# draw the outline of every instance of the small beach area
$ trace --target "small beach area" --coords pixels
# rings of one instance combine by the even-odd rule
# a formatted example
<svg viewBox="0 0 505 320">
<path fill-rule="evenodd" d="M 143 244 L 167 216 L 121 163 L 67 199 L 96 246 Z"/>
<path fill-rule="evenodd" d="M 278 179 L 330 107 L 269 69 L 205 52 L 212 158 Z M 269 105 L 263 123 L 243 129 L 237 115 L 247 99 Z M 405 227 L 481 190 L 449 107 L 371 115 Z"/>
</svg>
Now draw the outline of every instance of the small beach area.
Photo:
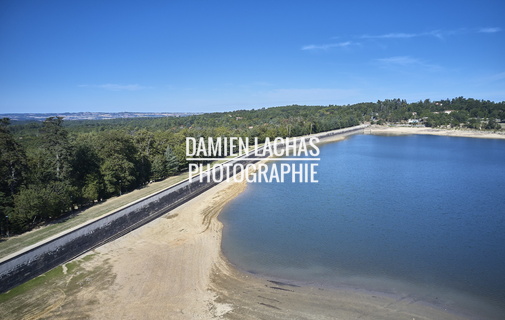
<svg viewBox="0 0 505 320">
<path fill-rule="evenodd" d="M 385 126 L 373 125 L 365 129 L 365 134 L 390 135 L 407 135 L 411 134 L 434 135 L 457 137 L 477 138 L 494 139 L 505 139 L 505 132 L 496 132 L 475 130 L 455 129 L 441 129 L 426 127 L 419 127 L 397 126 Z"/>
</svg>

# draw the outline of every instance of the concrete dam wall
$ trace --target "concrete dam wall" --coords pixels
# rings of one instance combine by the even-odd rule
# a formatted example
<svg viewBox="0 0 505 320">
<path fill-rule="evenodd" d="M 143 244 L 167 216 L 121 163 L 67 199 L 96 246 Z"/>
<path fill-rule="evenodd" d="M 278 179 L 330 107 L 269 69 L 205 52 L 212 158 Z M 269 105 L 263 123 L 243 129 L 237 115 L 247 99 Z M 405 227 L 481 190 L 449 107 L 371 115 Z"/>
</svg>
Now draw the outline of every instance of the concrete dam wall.
<svg viewBox="0 0 505 320">
<path fill-rule="evenodd" d="M 143 199 L 138 200 L 107 215 L 75 228 L 45 240 L 0 260 L 0 292 L 5 292 L 70 260 L 90 250 L 127 233 L 163 215 L 214 186 L 218 183 L 211 180 L 194 178 L 192 182 L 188 179 Z M 357 133 L 367 126 L 357 126 L 314 135 L 321 139 L 328 136 Z M 232 165 L 236 163 L 245 165 L 259 161 L 251 154 L 242 156 L 249 160 L 242 160 L 238 157 L 227 162 Z M 224 177 L 229 173 L 230 177 L 234 172 L 228 172 L 219 166 L 214 170 L 221 170 Z"/>
</svg>

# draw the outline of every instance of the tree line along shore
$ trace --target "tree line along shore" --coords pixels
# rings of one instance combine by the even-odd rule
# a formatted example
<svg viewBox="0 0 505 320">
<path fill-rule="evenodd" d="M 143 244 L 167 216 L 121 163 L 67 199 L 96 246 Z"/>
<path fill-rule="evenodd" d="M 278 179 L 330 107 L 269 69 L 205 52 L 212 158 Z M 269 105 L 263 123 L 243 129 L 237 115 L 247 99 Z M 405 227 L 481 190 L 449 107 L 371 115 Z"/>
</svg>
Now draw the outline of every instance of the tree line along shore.
<svg viewBox="0 0 505 320">
<path fill-rule="evenodd" d="M 299 105 L 194 115 L 183 117 L 140 118 L 102 120 L 74 120 L 66 121 L 61 117 L 49 117 L 43 121 L 19 122 L 5 118 L 0 121 L 0 236 L 6 237 L 21 233 L 61 218 L 77 210 L 107 199 L 145 186 L 151 182 L 161 180 L 180 173 L 188 168 L 186 157 L 186 137 L 254 137 L 260 142 L 278 137 L 292 137 L 349 127 L 363 123 L 381 124 L 398 123 L 437 128 L 465 128 L 494 131 L 503 130 L 500 124 L 505 118 L 505 102 L 496 102 L 458 97 L 450 100 L 431 101 L 427 100 L 411 103 L 397 99 L 341 106 L 303 106 Z"/>
</svg>

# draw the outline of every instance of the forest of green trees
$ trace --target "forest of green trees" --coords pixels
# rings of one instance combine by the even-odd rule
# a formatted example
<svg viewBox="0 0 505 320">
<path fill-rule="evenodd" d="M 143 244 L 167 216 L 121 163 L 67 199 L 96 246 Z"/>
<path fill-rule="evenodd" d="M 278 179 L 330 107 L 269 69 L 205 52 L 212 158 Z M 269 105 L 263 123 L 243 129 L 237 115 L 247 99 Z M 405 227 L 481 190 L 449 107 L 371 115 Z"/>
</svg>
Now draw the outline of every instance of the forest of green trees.
<svg viewBox="0 0 505 320">
<path fill-rule="evenodd" d="M 185 137 L 217 137 L 221 136 L 258 137 L 261 142 L 266 138 L 297 136 L 353 126 L 362 123 L 405 123 L 410 119 L 417 119 L 425 125 L 435 127 L 470 128 L 484 130 L 500 130 L 500 123 L 505 117 L 505 102 L 498 103 L 459 97 L 451 100 L 434 101 L 427 100 L 411 103 L 397 99 L 342 106 L 302 106 L 296 105 L 253 110 L 243 110 L 178 117 L 67 121 L 59 117 L 51 117 L 42 122 L 29 122 L 13 123 L 5 118 L 0 121 L 0 236 L 24 232 L 75 210 L 140 187 L 150 182 L 163 179 L 187 169 L 185 150 Z"/>
</svg>

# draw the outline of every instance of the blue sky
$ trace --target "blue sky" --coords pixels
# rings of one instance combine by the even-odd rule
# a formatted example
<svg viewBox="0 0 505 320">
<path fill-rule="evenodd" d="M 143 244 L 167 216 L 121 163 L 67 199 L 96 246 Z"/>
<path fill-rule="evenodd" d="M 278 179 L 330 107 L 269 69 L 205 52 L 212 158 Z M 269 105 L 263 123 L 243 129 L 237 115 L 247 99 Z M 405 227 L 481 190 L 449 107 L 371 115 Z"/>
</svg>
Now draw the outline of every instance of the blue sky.
<svg viewBox="0 0 505 320">
<path fill-rule="evenodd" d="M 505 1 L 444 1 L 295 1 L 194 1 L 190 0 L 150 1 L 52 1 L 0 0 L 0 113 L 21 112 L 133 111 L 174 112 L 206 112 L 256 108 L 295 104 L 320 105 L 347 104 L 391 98 L 403 98 L 410 102 L 428 98 L 434 100 L 460 96 L 497 101 L 505 101 Z"/>
</svg>

